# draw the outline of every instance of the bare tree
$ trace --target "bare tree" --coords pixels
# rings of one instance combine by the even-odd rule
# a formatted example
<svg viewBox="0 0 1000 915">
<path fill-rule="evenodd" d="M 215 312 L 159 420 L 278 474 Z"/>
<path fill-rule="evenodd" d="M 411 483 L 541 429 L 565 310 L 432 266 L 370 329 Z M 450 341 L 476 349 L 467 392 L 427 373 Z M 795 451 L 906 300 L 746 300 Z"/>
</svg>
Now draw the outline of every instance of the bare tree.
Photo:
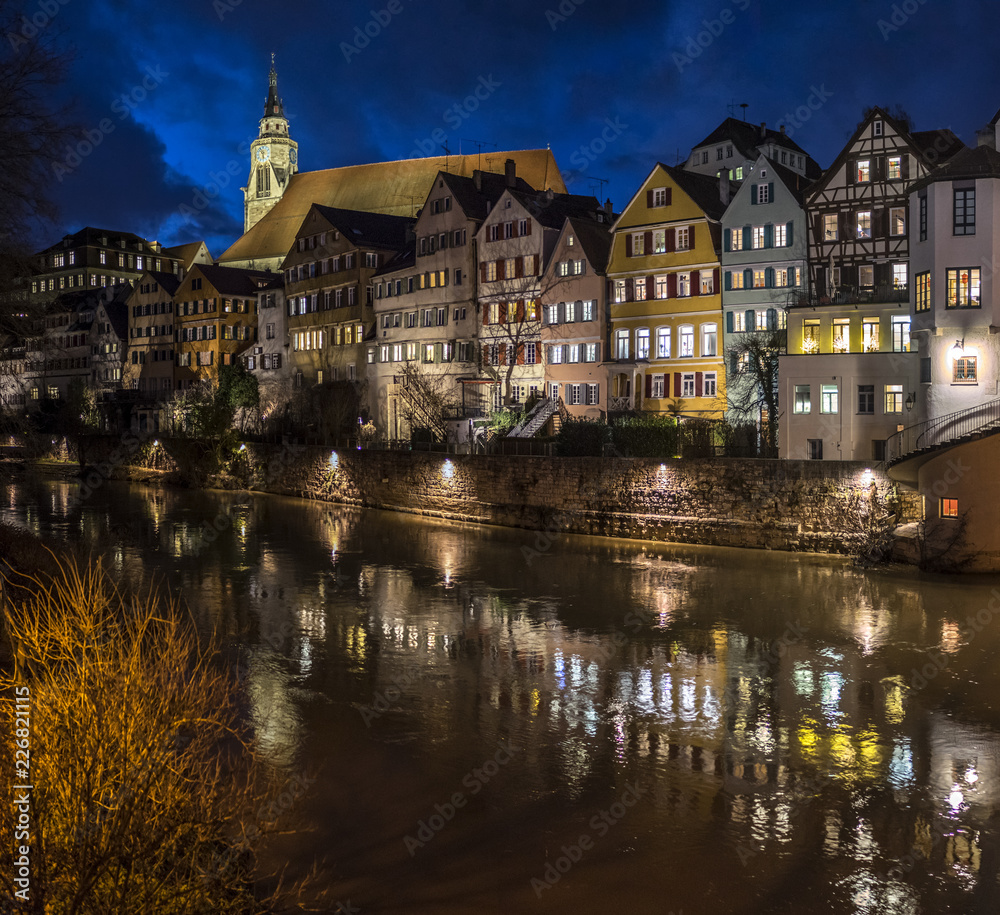
<svg viewBox="0 0 1000 915">
<path fill-rule="evenodd" d="M 276 897 L 260 892 L 257 854 L 267 833 L 275 830 L 288 780 L 280 784 L 267 768 L 243 719 L 239 690 L 212 645 L 201 644 L 192 620 L 154 591 L 137 598 L 123 594 L 100 567 L 55 560 L 56 572 L 31 578 L 9 574 L 3 582 L 4 631 L 13 659 L 13 670 L 0 673 L 0 688 L 21 701 L 5 703 L 0 724 L 10 747 L 16 734 L 30 749 L 23 757 L 5 753 L 2 764 L 7 784 L 33 785 L 18 822 L 9 803 L 0 817 L 0 883 L 8 900 L 20 891 L 27 912 L 84 915 L 154 912 L 169 915 L 194 912 L 255 913 L 271 911 Z M 29 857 L 30 882 L 26 887 L 16 881 L 15 854 Z M 29 822 L 30 842 L 15 842 L 15 831 Z"/>
<path fill-rule="evenodd" d="M 731 421 L 759 426 L 762 456 L 772 457 L 777 455 L 777 438 L 779 414 L 779 398 L 778 373 L 779 357 L 786 345 L 786 330 L 764 330 L 738 334 L 726 349 L 725 356 L 728 369 L 726 390 L 728 411 Z"/>
<path fill-rule="evenodd" d="M 428 429 L 436 441 L 447 441 L 448 431 L 444 417 L 451 410 L 457 408 L 457 396 L 455 391 L 454 376 L 424 372 L 416 362 L 406 362 L 397 376 L 397 417 L 405 422 L 411 433 L 419 429 Z"/>
</svg>

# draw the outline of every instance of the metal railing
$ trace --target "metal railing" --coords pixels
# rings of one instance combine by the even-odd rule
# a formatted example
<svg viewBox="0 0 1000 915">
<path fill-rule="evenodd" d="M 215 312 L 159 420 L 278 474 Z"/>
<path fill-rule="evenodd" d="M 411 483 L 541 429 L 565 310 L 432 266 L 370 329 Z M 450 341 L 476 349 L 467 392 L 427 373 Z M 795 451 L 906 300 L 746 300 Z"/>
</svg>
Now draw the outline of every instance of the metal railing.
<svg viewBox="0 0 1000 915">
<path fill-rule="evenodd" d="M 886 446 L 886 464 L 896 463 L 909 455 L 961 439 L 994 426 L 1000 427 L 1000 400 L 994 400 L 904 428 L 888 438 Z"/>
</svg>

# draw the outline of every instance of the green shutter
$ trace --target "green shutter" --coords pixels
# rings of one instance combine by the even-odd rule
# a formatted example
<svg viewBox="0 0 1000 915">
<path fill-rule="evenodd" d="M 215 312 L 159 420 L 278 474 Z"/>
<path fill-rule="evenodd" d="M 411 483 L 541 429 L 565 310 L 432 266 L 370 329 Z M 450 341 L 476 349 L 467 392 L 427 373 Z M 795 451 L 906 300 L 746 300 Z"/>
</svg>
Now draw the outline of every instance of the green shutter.
<svg viewBox="0 0 1000 915">
<path fill-rule="evenodd" d="M 724 242 L 724 251 L 728 253 L 731 249 L 731 229 L 725 229 L 723 238 Z"/>
<path fill-rule="evenodd" d="M 726 332 L 730 334 L 734 333 L 734 323 L 733 312 L 726 312 Z M 727 272 L 727 278 L 730 276 Z"/>
<path fill-rule="evenodd" d="M 757 195 L 758 195 L 757 188 L 758 187 L 755 183 L 750 186 L 751 194 L 751 204 L 755 206 L 758 202 Z"/>
<path fill-rule="evenodd" d="M 770 267 L 765 268 L 765 288 L 773 288 L 775 283 L 775 276 L 774 269 Z"/>
<path fill-rule="evenodd" d="M 786 225 L 786 245 L 790 247 L 793 245 L 793 227 L 794 223 L 790 220 Z"/>
<path fill-rule="evenodd" d="M 774 228 L 773 224 L 765 224 L 764 229 L 764 248 L 774 248 Z"/>
<path fill-rule="evenodd" d="M 755 313 L 753 309 L 747 309 L 745 312 L 745 330 L 749 332 L 756 330 L 755 323 Z"/>
<path fill-rule="evenodd" d="M 732 278 L 731 271 L 725 271 L 724 287 L 726 291 L 730 291 L 732 288 Z"/>
<path fill-rule="evenodd" d="M 775 308 L 767 308 L 767 329 L 770 331 L 777 331 L 777 316 Z"/>
<path fill-rule="evenodd" d="M 769 181 L 768 186 L 768 202 L 774 202 L 774 183 Z"/>
</svg>

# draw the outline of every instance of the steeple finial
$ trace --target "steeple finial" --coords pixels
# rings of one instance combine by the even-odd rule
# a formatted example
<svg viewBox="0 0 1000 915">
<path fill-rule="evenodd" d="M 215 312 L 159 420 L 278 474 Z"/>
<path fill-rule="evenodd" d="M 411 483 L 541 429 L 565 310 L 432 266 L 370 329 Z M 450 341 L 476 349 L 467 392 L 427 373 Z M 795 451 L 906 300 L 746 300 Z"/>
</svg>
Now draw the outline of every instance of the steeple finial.
<svg viewBox="0 0 1000 915">
<path fill-rule="evenodd" d="M 265 117 L 284 117 L 283 107 L 277 92 L 277 75 L 275 65 L 275 53 L 271 52 L 271 67 L 269 77 L 269 90 L 267 100 L 265 106 Z"/>
</svg>

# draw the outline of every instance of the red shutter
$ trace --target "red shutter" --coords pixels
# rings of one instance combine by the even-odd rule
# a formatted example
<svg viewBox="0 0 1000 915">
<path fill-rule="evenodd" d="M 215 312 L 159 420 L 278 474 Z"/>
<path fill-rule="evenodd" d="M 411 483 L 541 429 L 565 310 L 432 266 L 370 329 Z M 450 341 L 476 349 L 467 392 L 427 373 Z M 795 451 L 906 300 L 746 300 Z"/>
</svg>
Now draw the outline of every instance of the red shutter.
<svg viewBox="0 0 1000 915">
<path fill-rule="evenodd" d="M 665 230 L 665 246 L 667 254 L 676 251 L 675 238 L 675 231 L 672 227 Z"/>
<path fill-rule="evenodd" d="M 625 237 L 626 253 L 626 257 L 633 257 L 632 244 L 632 237 L 631 233 L 626 233 Z"/>
<path fill-rule="evenodd" d="M 628 303 L 634 301 L 634 283 L 633 279 L 626 279 L 626 295 L 625 299 Z"/>
<path fill-rule="evenodd" d="M 644 233 L 644 251 L 647 256 L 653 252 L 653 234 L 651 230 Z"/>
<path fill-rule="evenodd" d="M 482 307 L 483 323 L 484 326 L 488 326 L 490 323 L 490 306 L 484 303 Z"/>
<path fill-rule="evenodd" d="M 674 381 L 674 397 L 680 397 L 682 392 L 682 378 L 681 373 L 677 373 L 673 373 Z"/>
<path fill-rule="evenodd" d="M 695 246 L 695 231 L 696 227 L 692 225 L 689 229 L 689 248 L 694 250 Z"/>
<path fill-rule="evenodd" d="M 645 376 L 645 396 L 648 400 L 652 395 L 652 374 L 647 373 Z"/>
<path fill-rule="evenodd" d="M 516 365 L 524 365 L 524 343 L 518 343 L 516 350 Z"/>
<path fill-rule="evenodd" d="M 646 277 L 646 300 L 654 300 L 655 282 L 655 277 L 651 275 Z"/>
<path fill-rule="evenodd" d="M 503 280 L 505 277 L 505 258 L 499 258 L 496 263 L 497 265 L 497 271 L 496 275 L 498 280 Z"/>
<path fill-rule="evenodd" d="M 703 372 L 695 372 L 695 396 L 699 397 L 703 396 Z"/>
<path fill-rule="evenodd" d="M 713 294 L 720 294 L 721 290 L 721 272 L 720 268 L 715 268 L 713 271 Z"/>
<path fill-rule="evenodd" d="M 666 205 L 669 206 L 671 205 L 672 195 L 672 188 L 668 187 L 666 189 Z"/>
<path fill-rule="evenodd" d="M 532 225 L 533 221 L 531 218 L 527 218 L 527 228 L 526 235 L 530 236 L 532 233 Z"/>
<path fill-rule="evenodd" d="M 700 271 L 695 270 L 691 272 L 690 278 L 691 286 L 691 295 L 696 296 L 700 295 Z"/>
<path fill-rule="evenodd" d="M 653 192 L 651 189 L 646 191 L 646 204 L 647 208 L 653 208 Z"/>
<path fill-rule="evenodd" d="M 481 268 L 481 282 L 484 283 L 486 282 L 487 272 L 487 266 L 486 262 L 482 262 L 480 266 Z"/>
<path fill-rule="evenodd" d="M 498 364 L 502 366 L 506 366 L 506 356 L 507 348 L 505 344 L 500 344 L 499 347 L 498 360 Z"/>
<path fill-rule="evenodd" d="M 819 243 L 824 240 L 823 229 L 823 218 L 821 214 L 817 214 L 814 218 L 814 228 L 815 242 Z"/>
<path fill-rule="evenodd" d="M 518 323 L 523 323 L 525 320 L 525 303 L 523 299 L 518 300 L 516 307 L 516 317 Z"/>
<path fill-rule="evenodd" d="M 515 259 L 515 278 L 523 278 L 524 274 L 524 257 L 519 257 Z"/>
<path fill-rule="evenodd" d="M 667 275 L 667 298 L 677 298 L 677 275 L 672 273 Z"/>
</svg>

